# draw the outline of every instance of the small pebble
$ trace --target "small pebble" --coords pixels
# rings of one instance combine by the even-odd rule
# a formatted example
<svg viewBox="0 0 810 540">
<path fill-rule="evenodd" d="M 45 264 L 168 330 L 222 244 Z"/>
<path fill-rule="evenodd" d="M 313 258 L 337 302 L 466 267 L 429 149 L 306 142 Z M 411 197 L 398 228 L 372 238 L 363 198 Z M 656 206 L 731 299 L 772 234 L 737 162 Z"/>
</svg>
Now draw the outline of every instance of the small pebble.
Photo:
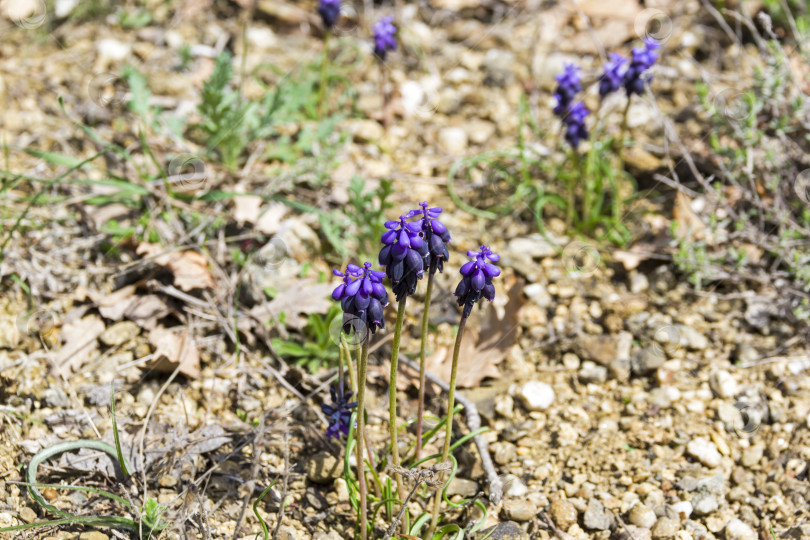
<svg viewBox="0 0 810 540">
<path fill-rule="evenodd" d="M 478 492 L 479 486 L 475 481 L 458 477 L 454 477 L 447 489 L 447 495 L 449 496 L 458 495 L 462 497 L 467 498 L 474 496 Z"/>
<path fill-rule="evenodd" d="M 587 361 L 583 363 L 578 375 L 579 379 L 582 383 L 604 383 L 607 379 L 607 368 L 596 364 L 590 361 Z"/>
<path fill-rule="evenodd" d="M 504 518 L 518 522 L 527 522 L 532 520 L 537 514 L 537 507 L 532 501 L 525 499 L 511 499 L 504 502 L 502 510 L 502 514 Z"/>
<path fill-rule="evenodd" d="M 611 521 L 611 517 L 605 510 L 602 504 L 596 499 L 591 499 L 588 504 L 588 507 L 584 513 L 583 518 L 583 524 L 586 529 L 593 530 L 606 530 L 610 528 Z"/>
<path fill-rule="evenodd" d="M 758 536 L 754 530 L 738 518 L 733 518 L 726 524 L 725 531 L 725 536 L 726 540 L 757 540 Z"/>
<path fill-rule="evenodd" d="M 694 513 L 700 516 L 710 514 L 718 509 L 719 505 L 716 496 L 709 493 L 700 493 L 691 500 Z"/>
<path fill-rule="evenodd" d="M 109 540 L 109 536 L 99 531 L 88 531 L 80 534 L 79 540 Z"/>
<path fill-rule="evenodd" d="M 519 391 L 519 397 L 526 408 L 530 411 L 538 411 L 547 409 L 551 405 L 554 400 L 555 396 L 554 390 L 549 384 L 537 381 L 531 381 L 524 384 Z"/>
<path fill-rule="evenodd" d="M 691 502 L 687 501 L 679 501 L 671 506 L 673 511 L 675 512 L 684 519 L 689 518 L 693 511 L 693 507 Z"/>
<path fill-rule="evenodd" d="M 680 524 L 678 520 L 664 516 L 658 519 L 651 531 L 653 538 L 669 538 L 674 536 L 677 532 L 680 526 Z"/>
<path fill-rule="evenodd" d="M 742 451 L 741 464 L 745 467 L 749 468 L 753 467 L 759 463 L 763 456 L 764 450 L 764 446 L 758 443 L 750 446 Z"/>
<path fill-rule="evenodd" d="M 326 483 L 340 477 L 343 473 L 343 460 L 339 459 L 327 452 L 321 452 L 314 455 L 307 460 L 304 467 L 307 478 L 314 483 Z"/>
<path fill-rule="evenodd" d="M 26 523 L 32 523 L 37 519 L 37 515 L 30 507 L 24 506 L 19 510 L 18 515 L 19 518 Z"/>
<path fill-rule="evenodd" d="M 573 504 L 561 497 L 557 497 L 550 505 L 550 511 L 551 517 L 557 527 L 565 532 L 572 524 L 576 523 L 578 515 L 576 509 Z"/>
<path fill-rule="evenodd" d="M 686 449 L 687 453 L 708 467 L 714 468 L 720 465 L 722 457 L 715 444 L 707 439 L 698 437 L 689 442 Z"/>
<path fill-rule="evenodd" d="M 655 523 L 657 518 L 654 511 L 641 503 L 637 503 L 631 508 L 628 519 L 632 524 L 642 528 L 652 528 Z"/>
</svg>

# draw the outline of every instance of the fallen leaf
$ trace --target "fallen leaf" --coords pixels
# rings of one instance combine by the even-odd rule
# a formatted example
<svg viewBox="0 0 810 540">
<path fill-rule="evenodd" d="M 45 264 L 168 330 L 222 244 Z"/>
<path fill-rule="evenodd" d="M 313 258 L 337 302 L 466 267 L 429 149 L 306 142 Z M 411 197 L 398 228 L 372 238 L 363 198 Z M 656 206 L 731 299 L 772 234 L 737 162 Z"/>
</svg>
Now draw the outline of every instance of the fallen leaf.
<svg viewBox="0 0 810 540">
<path fill-rule="evenodd" d="M 164 372 L 172 372 L 179 367 L 179 372 L 190 378 L 200 378 L 200 361 L 199 352 L 193 340 L 185 328 L 169 329 L 158 327 L 149 332 L 148 339 L 155 349 L 153 355 L 153 360 L 147 364 L 146 368 Z"/>
<path fill-rule="evenodd" d="M 461 388 L 476 388 L 486 377 L 500 378 L 501 374 L 497 367 L 507 355 L 512 346 L 516 343 L 518 323 L 517 313 L 523 303 L 522 295 L 523 283 L 518 280 L 509 290 L 503 318 L 499 319 L 495 307 L 491 305 L 487 305 L 485 318 L 479 325 L 467 325 L 459 353 L 459 362 L 456 385 Z M 442 347 L 426 359 L 426 369 L 449 383 L 452 364 L 452 348 Z"/>
<path fill-rule="evenodd" d="M 680 239 L 697 240 L 703 239 L 706 226 L 697 214 L 692 210 L 691 203 L 692 199 L 681 191 L 677 191 L 673 213 L 673 219 L 677 221 L 677 229 L 675 233 Z"/>
<path fill-rule="evenodd" d="M 163 254 L 165 250 L 161 245 L 142 242 L 138 246 L 136 253 L 149 257 L 156 265 L 167 267 L 172 273 L 174 277 L 174 284 L 184 291 L 189 291 L 196 289 L 216 288 L 216 283 L 208 267 L 208 260 L 204 255 L 196 251 L 188 250 L 180 252 L 172 251 Z"/>
<path fill-rule="evenodd" d="M 234 208 L 234 219 L 240 226 L 246 223 L 254 225 L 259 216 L 262 198 L 258 196 L 249 195 L 233 196 Z"/>
<path fill-rule="evenodd" d="M 256 319 L 264 323 L 278 318 L 282 313 L 286 313 L 285 325 L 292 328 L 301 329 L 306 323 L 306 315 L 314 313 L 326 313 L 333 302 L 330 296 L 335 283 L 298 282 L 289 288 L 279 293 L 270 301 L 254 307 L 250 310 L 250 314 Z"/>
<path fill-rule="evenodd" d="M 64 344 L 55 354 L 53 359 L 54 365 L 54 372 L 58 375 L 67 376 L 91 358 L 97 347 L 97 339 L 105 329 L 105 325 L 100 317 L 96 315 L 89 315 L 81 319 L 63 324 L 61 336 Z"/>
<path fill-rule="evenodd" d="M 143 328 L 149 330 L 156 327 L 159 320 L 173 312 L 162 298 L 154 294 L 140 295 L 135 294 L 136 288 L 133 284 L 122 288 L 110 294 L 105 294 L 95 291 L 87 291 L 87 296 L 97 307 L 100 314 L 105 318 L 117 322 L 125 318 L 134 322 Z"/>
</svg>

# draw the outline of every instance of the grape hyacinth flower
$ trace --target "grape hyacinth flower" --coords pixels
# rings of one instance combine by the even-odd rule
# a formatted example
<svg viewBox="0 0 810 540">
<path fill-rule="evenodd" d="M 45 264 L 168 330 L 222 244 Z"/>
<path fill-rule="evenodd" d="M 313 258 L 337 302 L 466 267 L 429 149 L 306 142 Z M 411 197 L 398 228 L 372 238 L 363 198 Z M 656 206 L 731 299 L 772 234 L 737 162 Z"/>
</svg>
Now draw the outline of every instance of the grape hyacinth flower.
<svg viewBox="0 0 810 540">
<path fill-rule="evenodd" d="M 582 101 L 576 101 L 569 106 L 567 115 L 562 119 L 566 127 L 565 132 L 565 140 L 575 149 L 577 149 L 580 141 L 588 138 L 588 132 L 584 122 L 589 113 L 588 109 Z"/>
<path fill-rule="evenodd" d="M 622 87 L 627 69 L 627 58 L 616 52 L 612 52 L 609 56 L 609 60 L 604 64 L 604 71 L 599 83 L 599 93 L 600 97 L 604 97 Z"/>
<path fill-rule="evenodd" d="M 357 402 L 350 402 L 353 392 L 344 392 L 343 386 L 339 384 L 330 387 L 331 400 L 333 405 L 329 405 L 325 403 L 321 405 L 321 409 L 329 418 L 329 425 L 326 432 L 327 437 L 332 438 L 338 438 L 342 434 L 348 436 L 352 411 L 357 406 Z"/>
<path fill-rule="evenodd" d="M 341 4 L 341 0 L 320 0 L 319 6 L 317 10 L 322 19 L 324 26 L 327 30 L 331 30 L 333 28 L 340 16 Z"/>
<path fill-rule="evenodd" d="M 555 77 L 558 84 L 557 88 L 554 93 L 556 104 L 553 110 L 556 115 L 561 117 L 565 115 L 576 94 L 582 90 L 580 74 L 579 73 L 580 68 L 569 62 L 564 65 L 564 71 Z"/>
<path fill-rule="evenodd" d="M 443 264 L 449 257 L 447 246 L 451 239 L 449 232 L 442 222 L 437 219 L 443 210 L 441 207 L 430 208 L 427 201 L 420 203 L 420 208 L 413 210 L 405 216 L 408 219 L 421 215 L 421 220 L 417 223 L 421 224 L 422 237 L 428 248 L 428 254 L 424 260 L 424 267 L 429 269 L 429 274 L 435 274 L 437 269 L 440 273 L 443 271 Z"/>
<path fill-rule="evenodd" d="M 400 220 L 386 221 L 385 226 L 388 230 L 382 236 L 382 243 L 386 244 L 379 253 L 379 264 L 385 267 L 385 273 L 392 282 L 392 289 L 398 301 L 415 293 L 417 282 L 423 275 L 426 260 L 429 264 L 429 249 L 420 234 L 421 230 L 421 223 L 408 223 L 405 216 L 400 216 Z"/>
<path fill-rule="evenodd" d="M 374 49 L 375 55 L 383 62 L 386 60 L 387 52 L 395 50 L 397 46 L 397 42 L 395 36 L 397 30 L 393 22 L 393 16 L 385 16 L 373 25 L 373 36 L 375 44 Z"/>
<path fill-rule="evenodd" d="M 631 60 L 624 77 L 623 83 L 628 96 L 635 94 L 640 95 L 643 93 L 645 84 L 649 83 L 652 78 L 647 72 L 658 59 L 658 50 L 661 44 L 652 37 L 647 37 L 644 43 L 644 47 L 635 47 L 632 49 Z"/>
<path fill-rule="evenodd" d="M 499 261 L 499 255 L 495 254 L 486 245 L 482 245 L 479 251 L 468 251 L 466 256 L 476 258 L 464 264 L 461 268 L 462 279 L 454 293 L 457 298 L 459 306 L 463 306 L 462 318 L 466 318 L 470 315 L 473 305 L 480 300 L 482 296 L 488 300 L 492 301 L 496 293 L 491 279 L 500 275 L 500 271 L 492 262 Z"/>
<path fill-rule="evenodd" d="M 343 282 L 332 292 L 332 299 L 341 301 L 341 306 L 344 312 L 343 325 L 343 330 L 348 333 L 353 327 L 356 333 L 359 329 L 354 325 L 359 325 L 365 335 L 366 327 L 371 334 L 376 332 L 377 328 L 385 328 L 383 309 L 389 302 L 388 295 L 382 283 L 385 272 L 371 270 L 371 263 L 366 262 L 362 268 L 356 265 L 349 264 L 345 274 L 337 270 L 332 270 L 335 276 L 343 277 Z"/>
</svg>

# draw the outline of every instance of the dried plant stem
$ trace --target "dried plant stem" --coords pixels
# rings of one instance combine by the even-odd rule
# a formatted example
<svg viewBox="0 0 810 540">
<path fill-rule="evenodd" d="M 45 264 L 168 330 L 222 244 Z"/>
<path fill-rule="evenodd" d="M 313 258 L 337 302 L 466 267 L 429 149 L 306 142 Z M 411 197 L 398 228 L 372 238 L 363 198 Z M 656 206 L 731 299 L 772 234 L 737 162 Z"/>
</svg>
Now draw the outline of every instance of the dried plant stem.
<svg viewBox="0 0 810 540">
<path fill-rule="evenodd" d="M 426 360 L 427 336 L 429 317 L 429 308 L 431 299 L 434 280 L 434 275 L 431 271 L 428 276 L 427 287 L 424 305 L 421 333 L 420 362 L 419 369 L 419 385 L 418 412 L 416 428 L 416 444 L 414 461 L 418 461 L 421 457 L 424 408 L 425 382 Z"/>
<path fill-rule="evenodd" d="M 325 99 L 326 99 L 325 95 L 327 83 L 327 69 L 329 61 L 329 44 L 331 35 L 331 31 L 327 29 L 324 36 L 323 49 L 323 56 L 321 64 L 319 85 L 318 92 L 318 118 L 323 119 L 324 115 Z"/>
<path fill-rule="evenodd" d="M 387 131 L 390 123 L 390 118 L 389 95 L 387 90 L 388 84 L 388 75 L 386 67 L 383 61 L 379 60 L 378 64 L 380 69 L 380 90 L 382 101 L 382 120 L 384 129 Z"/>
<path fill-rule="evenodd" d="M 389 410 L 389 429 L 392 453 L 392 464 L 396 466 L 400 466 L 400 459 L 398 450 L 396 402 L 396 384 L 401 333 L 404 319 L 407 296 L 403 296 L 399 302 L 392 346 L 392 353 L 390 365 Z M 404 501 L 405 497 L 403 486 L 403 481 L 401 475 L 395 473 L 394 477 L 399 498 Z"/>
<path fill-rule="evenodd" d="M 360 518 L 361 540 L 367 540 L 367 523 L 368 519 L 367 510 L 367 492 L 363 454 L 365 446 L 365 417 L 364 413 L 365 401 L 366 371 L 369 349 L 368 336 L 366 336 L 362 348 L 357 370 L 358 378 L 357 398 L 358 402 L 356 415 L 357 419 L 356 444 L 357 476 L 359 485 L 361 520 Z"/>
<path fill-rule="evenodd" d="M 443 447 L 440 463 L 447 461 L 449 454 L 453 423 L 453 412 L 455 405 L 455 392 L 459 352 L 467 320 L 467 317 L 462 317 L 460 321 L 454 347 L 448 393 L 448 415 L 446 423 L 445 437 Z M 442 489 L 438 489 L 436 494 L 429 532 L 427 536 L 429 538 L 432 536 L 437 524 L 442 500 Z"/>
</svg>

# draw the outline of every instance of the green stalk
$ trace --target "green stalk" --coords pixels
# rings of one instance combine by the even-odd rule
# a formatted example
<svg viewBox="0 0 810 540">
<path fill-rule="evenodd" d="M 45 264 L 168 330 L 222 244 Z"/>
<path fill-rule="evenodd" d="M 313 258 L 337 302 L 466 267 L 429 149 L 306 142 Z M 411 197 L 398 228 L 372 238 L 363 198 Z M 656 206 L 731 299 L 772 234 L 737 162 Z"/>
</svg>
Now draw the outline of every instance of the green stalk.
<svg viewBox="0 0 810 540">
<path fill-rule="evenodd" d="M 359 486 L 360 496 L 361 524 L 361 540 L 367 540 L 367 523 L 368 519 L 367 508 L 367 492 L 363 454 L 365 447 L 364 441 L 365 429 L 365 402 L 366 370 L 369 351 L 369 341 L 367 335 L 362 346 L 360 359 L 357 371 L 358 378 L 357 413 L 356 451 L 357 467 L 357 475 Z"/>
<path fill-rule="evenodd" d="M 434 273 L 429 273 L 428 277 L 426 294 L 425 298 L 422 323 L 421 334 L 419 381 L 418 416 L 417 415 L 416 433 L 415 461 L 419 460 L 421 456 L 422 446 L 422 439 L 424 408 L 425 382 L 427 337 L 429 316 L 429 308 L 431 299 L 434 280 Z"/>
<path fill-rule="evenodd" d="M 449 456 L 453 422 L 453 413 L 455 405 L 455 391 L 459 353 L 464 331 L 466 325 L 467 317 L 462 317 L 460 321 L 454 347 L 448 395 L 448 415 L 446 425 L 445 438 L 443 446 L 442 456 L 440 463 L 447 461 Z M 434 505 L 428 537 L 431 538 L 438 522 L 439 513 L 442 499 L 442 489 L 437 489 L 435 496 Z"/>
<path fill-rule="evenodd" d="M 324 41 L 323 58 L 321 63 L 320 76 L 320 80 L 318 92 L 318 118 L 323 120 L 324 112 L 325 89 L 327 84 L 327 69 L 329 61 L 329 46 L 331 31 L 327 29 L 324 36 Z"/>
<path fill-rule="evenodd" d="M 392 346 L 392 353 L 390 367 L 389 410 L 389 428 L 392 451 L 392 464 L 396 466 L 400 466 L 400 461 L 398 447 L 396 417 L 396 385 L 398 360 L 400 345 L 400 341 L 405 311 L 407 296 L 403 296 L 399 302 Z M 404 494 L 402 477 L 396 472 L 395 479 L 397 486 L 397 493 L 404 502 Z"/>
</svg>

